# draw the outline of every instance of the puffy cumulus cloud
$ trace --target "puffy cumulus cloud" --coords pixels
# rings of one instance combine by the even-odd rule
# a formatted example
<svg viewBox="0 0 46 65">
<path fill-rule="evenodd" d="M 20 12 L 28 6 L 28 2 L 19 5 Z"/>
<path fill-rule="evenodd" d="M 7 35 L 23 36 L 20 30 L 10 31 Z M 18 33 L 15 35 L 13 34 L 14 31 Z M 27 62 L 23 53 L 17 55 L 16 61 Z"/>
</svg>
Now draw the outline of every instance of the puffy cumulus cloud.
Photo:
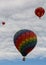
<svg viewBox="0 0 46 65">
<path fill-rule="evenodd" d="M 38 58 L 36 57 L 42 58 L 46 58 L 46 15 L 45 15 L 40 19 L 35 15 L 34 11 L 36 7 L 41 6 L 45 8 L 46 10 L 46 0 L 45 1 L 37 0 L 32 0 L 34 1 L 30 0 L 0 0 L 0 59 L 10 59 L 11 60 L 12 59 L 19 58 L 23 57 L 21 55 L 17 50 L 14 45 L 13 38 L 14 38 L 14 34 L 19 30 L 24 29 L 29 29 L 35 32 L 37 36 L 37 44 L 33 51 L 27 55 L 27 58 Z M 5 21 L 5 25 L 3 27 L 2 22 L 3 21 Z"/>
</svg>

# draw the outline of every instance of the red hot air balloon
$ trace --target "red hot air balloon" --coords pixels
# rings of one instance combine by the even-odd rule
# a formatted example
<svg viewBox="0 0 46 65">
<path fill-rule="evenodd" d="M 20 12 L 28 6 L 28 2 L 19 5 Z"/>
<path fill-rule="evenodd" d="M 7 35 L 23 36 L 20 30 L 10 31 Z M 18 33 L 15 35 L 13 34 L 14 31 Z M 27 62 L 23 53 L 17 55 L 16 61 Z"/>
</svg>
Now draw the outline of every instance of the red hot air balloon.
<svg viewBox="0 0 46 65">
<path fill-rule="evenodd" d="M 35 9 L 35 14 L 40 18 L 44 15 L 45 11 L 44 8 L 40 7 L 39 7 Z"/>
<path fill-rule="evenodd" d="M 2 21 L 2 25 L 5 25 L 5 23 L 6 22 Z"/>
<path fill-rule="evenodd" d="M 32 51 L 37 43 L 37 38 L 36 34 L 32 31 L 24 29 L 25 30 L 21 30 L 17 32 L 14 36 L 14 40 L 13 38 L 14 44 L 18 50 L 22 55 L 23 57 L 23 61 L 25 61 L 25 57 L 28 53 Z"/>
</svg>

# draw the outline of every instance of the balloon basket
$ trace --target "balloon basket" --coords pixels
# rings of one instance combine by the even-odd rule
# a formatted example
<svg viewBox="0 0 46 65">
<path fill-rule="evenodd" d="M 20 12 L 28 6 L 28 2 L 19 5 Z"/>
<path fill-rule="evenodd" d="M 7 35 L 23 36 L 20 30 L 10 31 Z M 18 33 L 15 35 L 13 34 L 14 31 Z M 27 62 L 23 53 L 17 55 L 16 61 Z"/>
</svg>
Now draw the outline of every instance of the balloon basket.
<svg viewBox="0 0 46 65">
<path fill-rule="evenodd" d="M 22 60 L 25 61 L 25 57 L 24 56 Z"/>
</svg>

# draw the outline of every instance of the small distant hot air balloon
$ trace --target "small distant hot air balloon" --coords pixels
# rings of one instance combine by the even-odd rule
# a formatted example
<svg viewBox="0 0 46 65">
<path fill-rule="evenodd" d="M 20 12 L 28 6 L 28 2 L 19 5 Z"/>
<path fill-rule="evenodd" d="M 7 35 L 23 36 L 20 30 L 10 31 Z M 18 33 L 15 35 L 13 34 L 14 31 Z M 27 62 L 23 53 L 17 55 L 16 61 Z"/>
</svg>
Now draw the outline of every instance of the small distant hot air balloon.
<svg viewBox="0 0 46 65">
<path fill-rule="evenodd" d="M 18 50 L 22 55 L 23 57 L 23 61 L 25 61 L 25 56 L 30 52 L 31 52 L 37 43 L 37 38 L 36 34 L 32 31 L 24 29 L 19 31 L 14 35 L 14 44 Z"/>
<path fill-rule="evenodd" d="M 45 11 L 44 8 L 40 7 L 39 7 L 35 9 L 35 14 L 40 18 L 44 15 Z"/>
<path fill-rule="evenodd" d="M 5 23 L 6 22 L 2 21 L 2 25 L 5 25 Z"/>
</svg>

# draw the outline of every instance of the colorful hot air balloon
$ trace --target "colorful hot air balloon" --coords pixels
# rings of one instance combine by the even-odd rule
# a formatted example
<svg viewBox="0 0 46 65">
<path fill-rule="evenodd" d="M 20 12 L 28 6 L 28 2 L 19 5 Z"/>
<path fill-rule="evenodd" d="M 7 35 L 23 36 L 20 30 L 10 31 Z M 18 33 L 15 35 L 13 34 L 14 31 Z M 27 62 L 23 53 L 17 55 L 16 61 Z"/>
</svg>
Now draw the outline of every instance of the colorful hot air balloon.
<svg viewBox="0 0 46 65">
<path fill-rule="evenodd" d="M 40 18 L 44 15 L 45 11 L 44 8 L 40 7 L 39 7 L 35 9 L 35 14 Z"/>
<path fill-rule="evenodd" d="M 25 30 L 21 30 L 17 32 L 14 36 L 14 43 L 19 52 L 22 54 L 23 58 L 23 60 L 25 60 L 25 56 L 30 52 L 32 51 L 32 50 L 35 46 L 37 42 L 37 38 L 36 34 L 32 31 L 24 29 Z"/>
</svg>

